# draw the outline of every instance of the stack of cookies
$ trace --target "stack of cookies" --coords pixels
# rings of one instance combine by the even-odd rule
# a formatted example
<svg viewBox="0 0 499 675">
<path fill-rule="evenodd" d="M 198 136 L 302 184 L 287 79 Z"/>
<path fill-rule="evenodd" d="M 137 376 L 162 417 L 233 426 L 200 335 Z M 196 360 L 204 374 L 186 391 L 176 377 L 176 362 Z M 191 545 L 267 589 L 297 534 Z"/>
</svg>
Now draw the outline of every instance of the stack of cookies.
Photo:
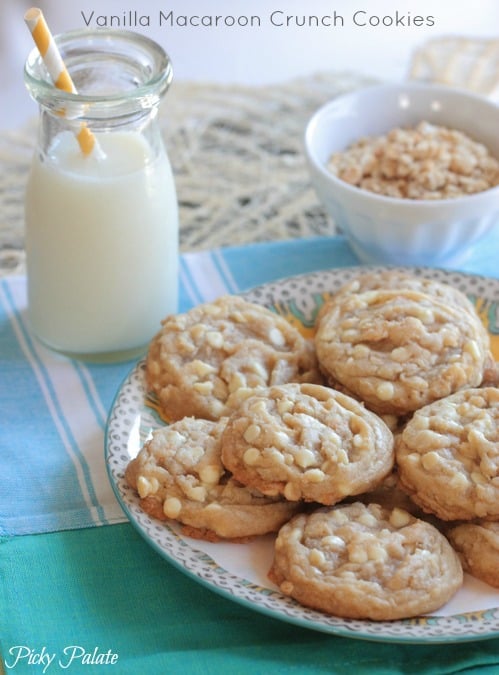
<svg viewBox="0 0 499 675">
<path fill-rule="evenodd" d="M 454 287 L 394 270 L 359 276 L 326 300 L 318 313 L 314 340 L 308 340 L 282 316 L 236 296 L 226 296 L 181 315 L 167 317 L 150 345 L 146 361 L 146 385 L 167 425 L 156 431 L 125 470 L 128 483 L 138 492 L 143 510 L 158 519 L 179 521 L 186 535 L 205 539 L 241 541 L 270 532 L 278 532 L 270 579 L 301 604 L 343 617 L 391 620 L 436 611 L 462 586 L 463 569 L 498 587 L 499 537 L 499 394 L 488 334 L 470 301 Z M 488 565 L 479 553 L 487 548 Z"/>
</svg>

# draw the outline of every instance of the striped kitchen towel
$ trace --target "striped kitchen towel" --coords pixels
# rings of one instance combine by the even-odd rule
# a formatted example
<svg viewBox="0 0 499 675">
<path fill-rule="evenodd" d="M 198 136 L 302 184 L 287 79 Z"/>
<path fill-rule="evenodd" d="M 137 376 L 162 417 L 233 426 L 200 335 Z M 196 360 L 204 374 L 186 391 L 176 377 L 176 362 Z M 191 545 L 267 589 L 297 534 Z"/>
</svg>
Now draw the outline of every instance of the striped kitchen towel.
<svg viewBox="0 0 499 675">
<path fill-rule="evenodd" d="M 108 412 L 118 388 L 133 366 L 134 362 L 106 365 L 93 365 L 65 358 L 51 352 L 33 338 L 26 322 L 26 285 L 24 276 L 0 278 L 0 537 L 72 529 L 116 523 L 126 520 L 108 481 L 104 455 L 104 433 Z M 179 310 L 184 311 L 196 304 L 282 277 L 323 268 L 356 264 L 356 260 L 342 239 L 335 237 L 256 245 L 185 254 L 181 257 Z"/>
</svg>

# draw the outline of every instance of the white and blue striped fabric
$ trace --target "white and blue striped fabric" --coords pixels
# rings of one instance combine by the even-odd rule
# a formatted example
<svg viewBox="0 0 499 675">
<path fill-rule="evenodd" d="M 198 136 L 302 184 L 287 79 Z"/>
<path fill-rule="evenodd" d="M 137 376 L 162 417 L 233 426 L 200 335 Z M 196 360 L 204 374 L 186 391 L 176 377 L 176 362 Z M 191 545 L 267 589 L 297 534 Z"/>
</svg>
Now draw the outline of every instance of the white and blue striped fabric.
<svg viewBox="0 0 499 675">
<path fill-rule="evenodd" d="M 113 524 L 126 520 L 109 483 L 104 458 L 104 434 L 108 411 L 120 384 L 134 364 L 130 362 L 110 365 L 92 365 L 64 358 L 46 349 L 31 336 L 26 323 L 26 285 L 24 276 L 0 278 L 0 537 Z M 179 311 L 184 311 L 197 304 L 211 300 L 225 293 L 236 293 L 256 285 L 295 274 L 316 270 L 359 264 L 342 237 L 332 237 L 262 244 L 185 254 L 181 257 Z M 466 270 L 499 277 L 498 237 L 484 246 L 483 253 L 472 258 Z"/>
</svg>

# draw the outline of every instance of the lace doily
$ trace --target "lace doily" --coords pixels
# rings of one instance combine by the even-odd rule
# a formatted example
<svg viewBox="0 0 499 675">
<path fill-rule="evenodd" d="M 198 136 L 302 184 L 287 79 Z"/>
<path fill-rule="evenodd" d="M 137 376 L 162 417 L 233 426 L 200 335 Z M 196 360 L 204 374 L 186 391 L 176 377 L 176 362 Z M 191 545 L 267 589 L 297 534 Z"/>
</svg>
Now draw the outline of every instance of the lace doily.
<svg viewBox="0 0 499 675">
<path fill-rule="evenodd" d="M 174 82 L 160 109 L 160 123 L 175 176 L 180 214 L 180 245 L 182 251 L 195 250 L 253 242 L 331 234 L 335 227 L 319 202 L 310 182 L 303 150 L 303 136 L 306 123 L 316 108 L 338 94 L 373 82 L 357 74 L 322 74 L 277 85 L 261 87 Z M 24 259 L 23 240 L 24 192 L 35 141 L 37 120 L 33 120 L 25 129 L 0 134 L 0 268 L 5 274 L 23 271 Z"/>
<path fill-rule="evenodd" d="M 498 102 L 499 98 L 499 38 L 479 39 L 462 36 L 446 36 L 427 41 L 415 53 L 412 60 L 409 74 L 410 78 L 452 86 L 469 90 Z"/>
</svg>

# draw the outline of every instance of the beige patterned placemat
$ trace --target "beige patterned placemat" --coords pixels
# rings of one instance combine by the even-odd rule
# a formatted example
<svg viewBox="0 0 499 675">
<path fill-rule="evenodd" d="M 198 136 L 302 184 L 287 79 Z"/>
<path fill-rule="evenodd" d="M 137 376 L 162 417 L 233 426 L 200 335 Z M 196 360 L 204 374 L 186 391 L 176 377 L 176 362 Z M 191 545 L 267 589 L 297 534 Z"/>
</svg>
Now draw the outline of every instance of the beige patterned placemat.
<svg viewBox="0 0 499 675">
<path fill-rule="evenodd" d="M 415 79 L 467 89 L 475 93 L 499 102 L 499 38 L 481 39 L 452 35 L 435 38 L 427 41 L 414 53 L 410 67 L 409 77 Z"/>
<path fill-rule="evenodd" d="M 182 251 L 334 233 L 334 226 L 319 203 L 310 183 L 303 151 L 303 133 L 307 121 L 315 109 L 336 95 L 373 82 L 353 73 L 323 73 L 281 84 L 261 87 L 219 85 L 204 83 L 174 82 L 161 107 L 160 122 L 175 175 L 180 211 L 180 242 Z M 0 273 L 16 273 L 24 270 L 23 229 L 23 205 L 25 185 L 35 142 L 36 119 L 19 131 L 0 133 Z"/>
</svg>

